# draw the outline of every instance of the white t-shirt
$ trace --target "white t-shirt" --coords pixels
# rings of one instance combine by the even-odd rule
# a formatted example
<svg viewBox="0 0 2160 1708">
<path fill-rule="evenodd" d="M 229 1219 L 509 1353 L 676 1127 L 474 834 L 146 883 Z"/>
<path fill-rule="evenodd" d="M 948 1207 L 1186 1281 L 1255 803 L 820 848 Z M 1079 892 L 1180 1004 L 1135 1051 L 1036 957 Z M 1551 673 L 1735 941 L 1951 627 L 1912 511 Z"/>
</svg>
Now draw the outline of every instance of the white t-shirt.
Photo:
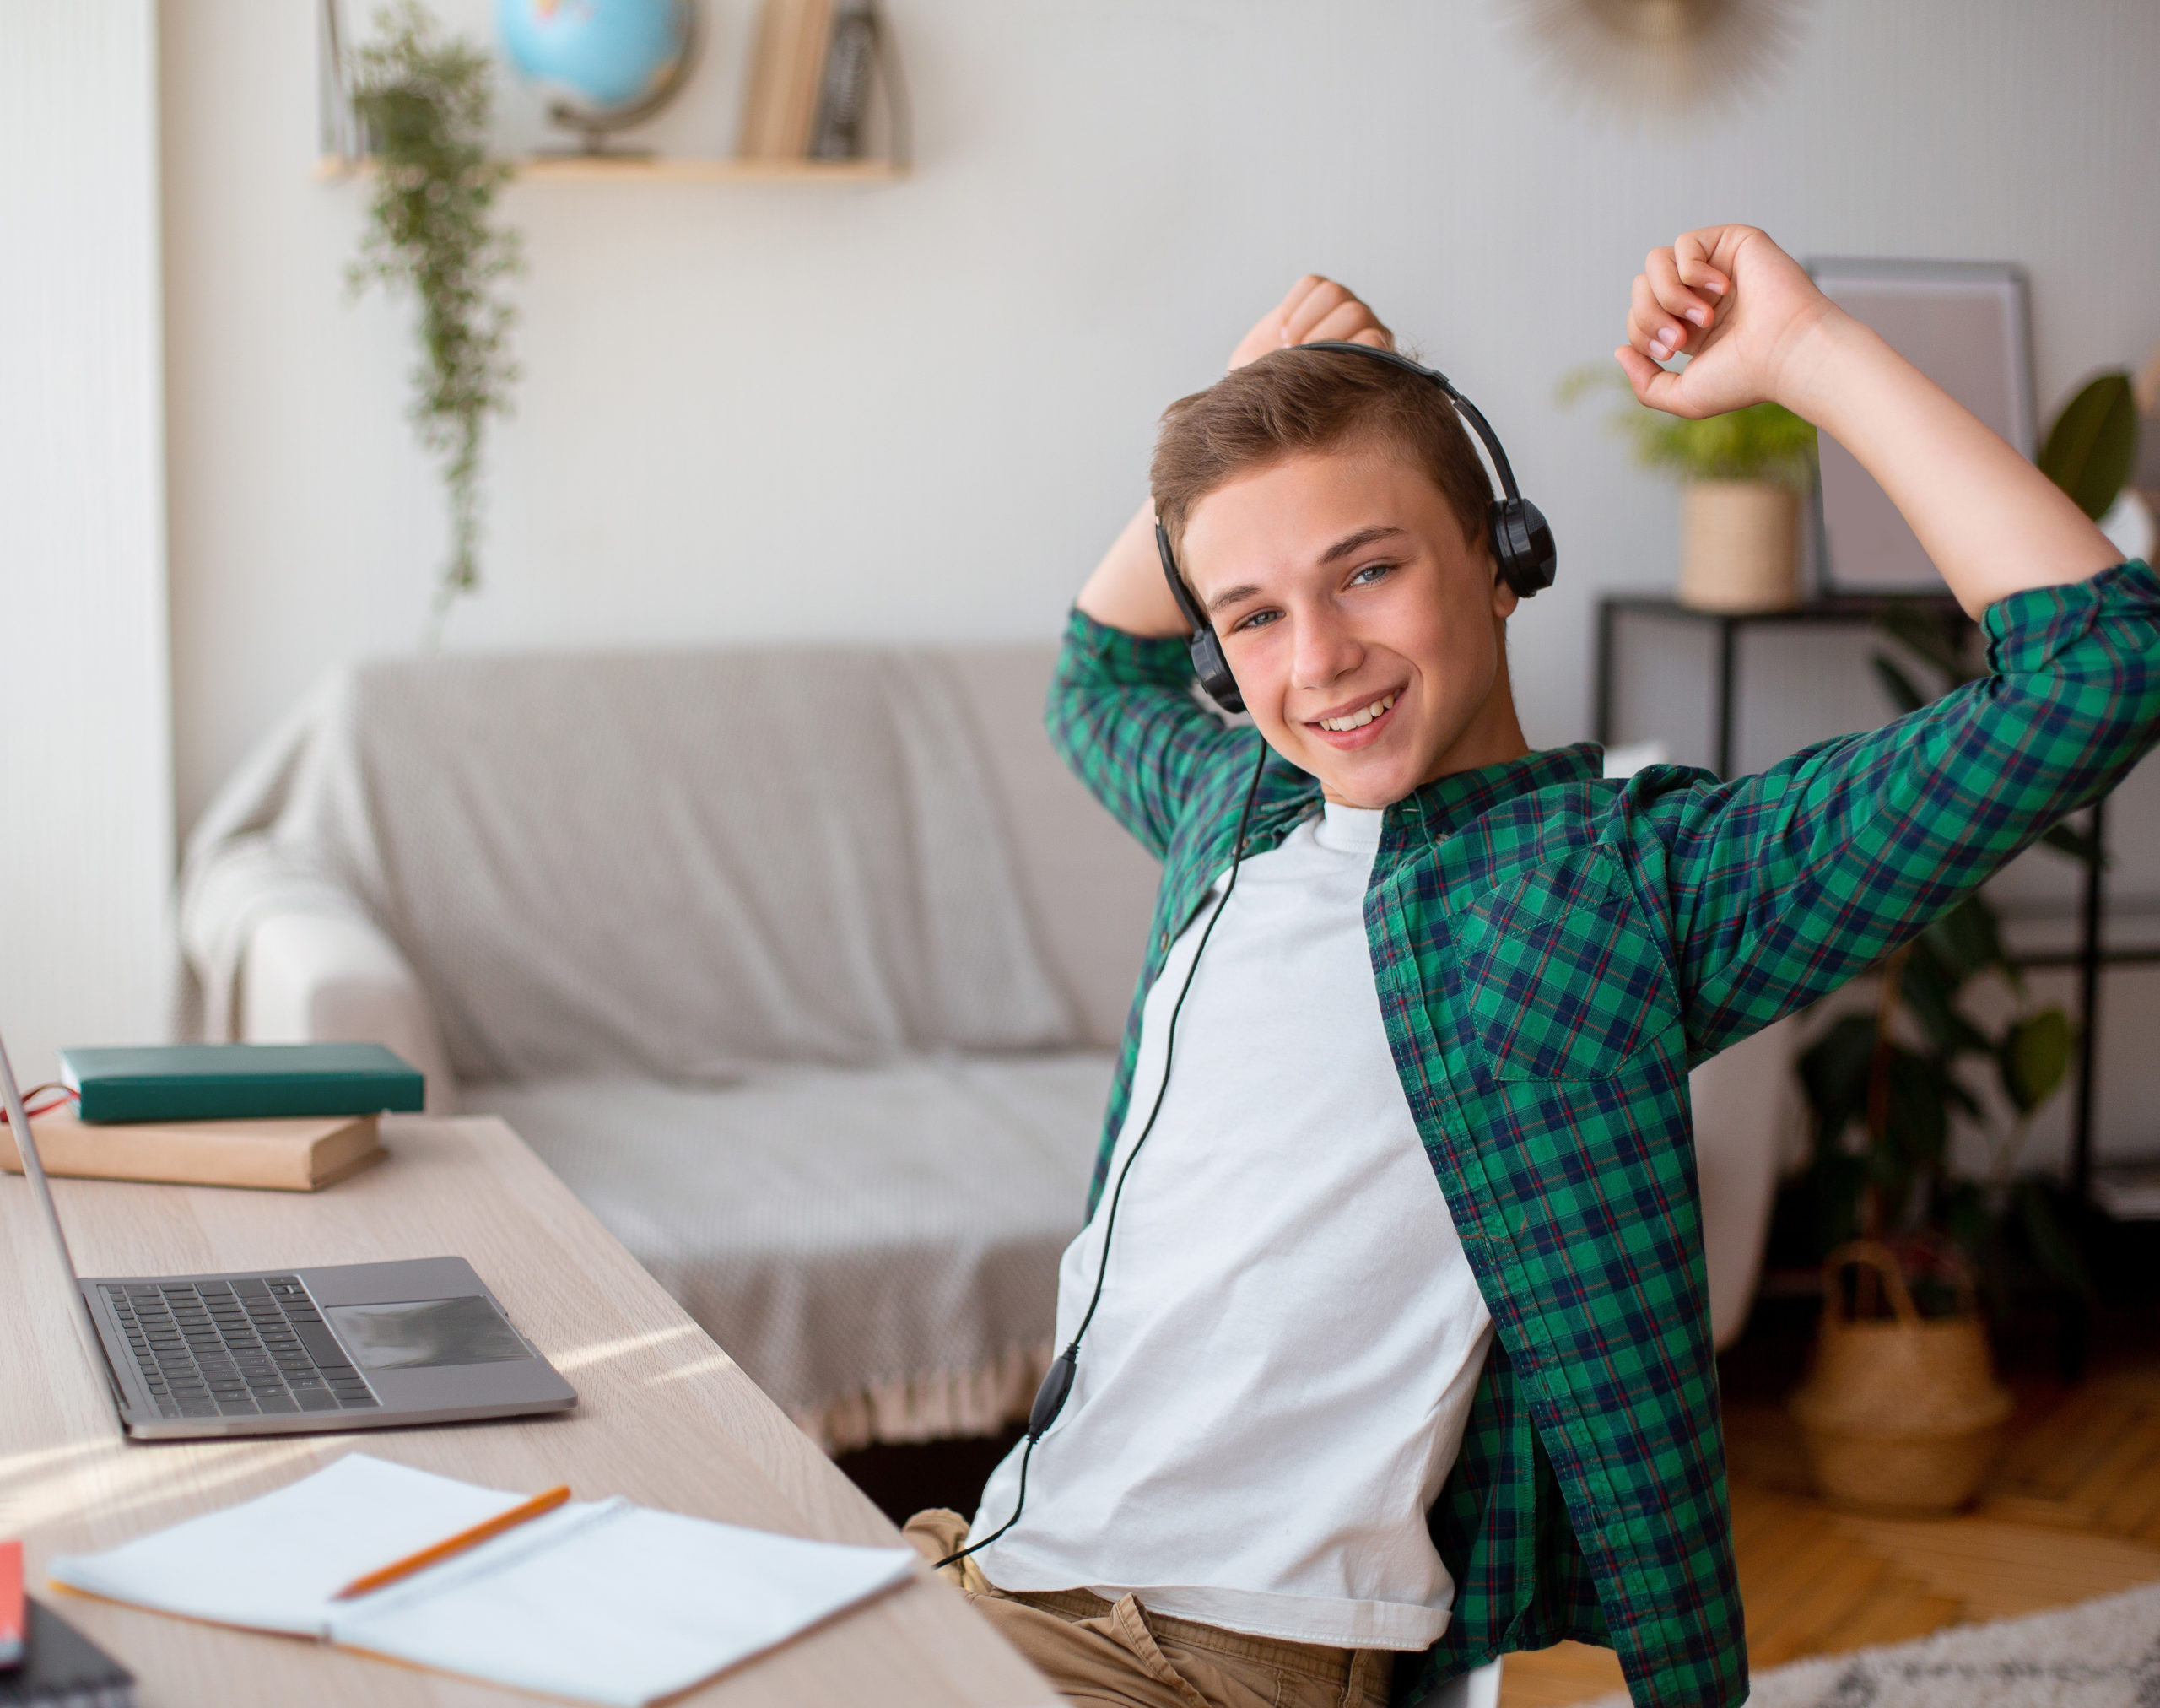
<svg viewBox="0 0 2160 1708">
<path fill-rule="evenodd" d="M 975 1559 L 992 1581 L 1008 1591 L 1088 1588 L 1112 1600 L 1132 1592 L 1151 1610 L 1260 1635 L 1338 1646 L 1421 1650 L 1445 1631 L 1455 1588 L 1430 1540 L 1424 1517 L 1457 1453 L 1492 1327 L 1406 1102 L 1384 1032 L 1362 911 L 1384 814 L 1330 804 L 1273 851 L 1247 859 L 1179 1019 L 1174 1072 L 1153 1132 L 1133 1168 L 1116 1220 L 1107 1280 L 1064 1412 L 1034 1450 L 1019 1523 Z M 1114 1184 L 1162 1082 L 1165 1026 L 1213 905 L 1174 943 L 1147 999 L 1132 1094 L 1108 1179 Z M 1057 1328 L 1061 1350 L 1079 1326 L 1103 1260 L 1104 1201 L 1061 1260 Z M 988 1481 L 971 1534 L 987 1537 L 1013 1512 L 1022 1449 L 1016 1448 Z"/>
</svg>

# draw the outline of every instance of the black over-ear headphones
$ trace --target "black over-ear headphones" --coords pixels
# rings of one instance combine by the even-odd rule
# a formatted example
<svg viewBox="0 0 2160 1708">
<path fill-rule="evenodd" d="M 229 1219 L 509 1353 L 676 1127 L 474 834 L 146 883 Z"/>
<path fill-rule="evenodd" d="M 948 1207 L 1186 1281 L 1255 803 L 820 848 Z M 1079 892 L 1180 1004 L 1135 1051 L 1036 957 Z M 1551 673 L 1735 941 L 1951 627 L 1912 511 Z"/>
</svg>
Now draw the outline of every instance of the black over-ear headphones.
<svg viewBox="0 0 2160 1708">
<path fill-rule="evenodd" d="M 1380 360 L 1435 384 L 1485 446 L 1504 494 L 1493 500 L 1488 513 L 1490 541 L 1498 576 L 1520 597 L 1529 597 L 1553 583 L 1557 553 L 1551 530 L 1538 507 L 1521 495 L 1503 446 L 1481 412 L 1442 374 L 1393 350 L 1351 342 L 1326 341 L 1292 347 L 1303 350 L 1350 353 Z M 1181 577 L 1165 528 L 1158 522 L 1155 531 L 1160 559 L 1174 598 L 1193 631 L 1190 644 L 1193 666 L 1205 690 L 1227 712 L 1242 711 L 1243 700 L 1216 632 Z"/>
</svg>

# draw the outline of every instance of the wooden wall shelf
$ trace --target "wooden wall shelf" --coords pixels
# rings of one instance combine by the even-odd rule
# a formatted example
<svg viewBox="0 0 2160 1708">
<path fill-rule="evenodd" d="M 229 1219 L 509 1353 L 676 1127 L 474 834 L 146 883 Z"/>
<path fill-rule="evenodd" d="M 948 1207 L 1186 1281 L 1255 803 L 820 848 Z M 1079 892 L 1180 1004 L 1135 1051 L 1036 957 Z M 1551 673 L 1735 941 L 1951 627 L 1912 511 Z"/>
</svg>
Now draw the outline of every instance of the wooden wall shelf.
<svg viewBox="0 0 2160 1708">
<path fill-rule="evenodd" d="M 896 182 L 906 176 L 907 167 L 887 159 L 850 159 L 847 160 L 562 155 L 520 158 L 510 162 L 519 180 L 601 181 L 629 183 L 775 183 L 866 184 Z M 372 175 L 373 159 L 348 159 L 330 155 L 317 159 L 316 177 L 327 181 Z"/>
</svg>

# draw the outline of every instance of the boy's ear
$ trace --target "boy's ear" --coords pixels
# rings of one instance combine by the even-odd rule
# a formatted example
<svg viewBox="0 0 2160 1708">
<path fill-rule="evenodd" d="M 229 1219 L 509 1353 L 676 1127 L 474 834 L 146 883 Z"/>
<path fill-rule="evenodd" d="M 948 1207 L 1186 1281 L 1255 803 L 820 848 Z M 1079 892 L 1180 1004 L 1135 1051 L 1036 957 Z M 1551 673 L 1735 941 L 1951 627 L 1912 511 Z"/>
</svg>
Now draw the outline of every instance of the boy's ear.
<svg viewBox="0 0 2160 1708">
<path fill-rule="evenodd" d="M 1520 596 L 1499 572 L 1488 549 L 1481 554 L 1492 576 L 1492 609 L 1495 616 L 1503 620 L 1512 615 L 1520 603 Z"/>
</svg>

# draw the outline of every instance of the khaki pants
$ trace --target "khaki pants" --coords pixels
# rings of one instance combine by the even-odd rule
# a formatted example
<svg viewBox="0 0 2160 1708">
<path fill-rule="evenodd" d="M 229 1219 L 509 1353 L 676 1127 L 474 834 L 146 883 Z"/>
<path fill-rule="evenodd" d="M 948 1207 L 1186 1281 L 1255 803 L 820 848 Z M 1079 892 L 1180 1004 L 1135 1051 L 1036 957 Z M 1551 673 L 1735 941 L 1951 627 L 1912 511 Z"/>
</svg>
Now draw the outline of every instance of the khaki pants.
<svg viewBox="0 0 2160 1708">
<path fill-rule="evenodd" d="M 1148 1613 L 1129 1595 L 1113 1603 L 1083 1590 L 1049 1592 L 1005 1592 L 989 1582 L 970 1557 L 942 1573 L 1068 1700 L 1112 1708 L 1385 1708 L 1395 1657 L 1391 1651 L 1335 1648 L 1249 1636 L 1191 1621 Z M 969 1521 L 949 1510 L 917 1513 L 904 1527 L 905 1537 L 931 1561 L 941 1559 L 964 1543 Z"/>
</svg>

